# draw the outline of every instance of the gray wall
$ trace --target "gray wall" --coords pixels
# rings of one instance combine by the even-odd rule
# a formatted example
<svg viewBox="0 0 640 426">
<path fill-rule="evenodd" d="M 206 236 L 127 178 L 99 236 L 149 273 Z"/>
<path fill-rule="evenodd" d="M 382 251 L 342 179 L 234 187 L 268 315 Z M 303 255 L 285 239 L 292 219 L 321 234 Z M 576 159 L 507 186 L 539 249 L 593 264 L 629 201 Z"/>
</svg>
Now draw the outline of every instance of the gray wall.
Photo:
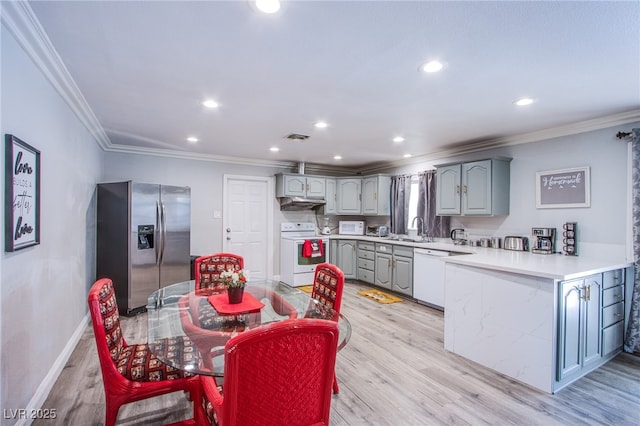
<svg viewBox="0 0 640 426">
<path fill-rule="evenodd" d="M 40 385 L 83 322 L 87 312 L 86 295 L 95 275 L 95 184 L 101 173 L 101 151 L 93 138 L 19 46 L 3 25 L 1 31 L 2 62 L 1 67 L 1 134 L 11 133 L 41 151 L 41 244 L 11 253 L 2 252 L 0 263 L 1 282 L 0 291 L 0 364 L 1 368 L 0 409 L 26 408 Z M 14 420 L 3 419 L 3 424 L 13 424 Z M 2 164 L 5 154 L 3 141 Z"/>
<path fill-rule="evenodd" d="M 465 217 L 453 217 L 452 228 L 464 228 L 476 236 L 530 235 L 532 227 L 552 227 L 560 229 L 563 223 L 570 221 L 578 222 L 580 248 L 592 253 L 602 251 L 606 253 L 612 250 L 619 254 L 629 238 L 629 209 L 627 204 L 630 192 L 629 184 L 628 143 L 617 139 L 614 135 L 619 131 L 628 131 L 632 128 L 640 126 L 640 122 L 535 142 L 498 148 L 457 157 L 423 162 L 390 170 L 395 173 L 413 173 L 423 170 L 432 169 L 434 165 L 454 161 L 469 161 L 497 156 L 512 157 L 511 166 L 510 216 L 481 218 Z M 591 178 L 591 208 L 580 208 L 536 209 L 535 172 L 576 167 L 589 166 Z"/>
</svg>

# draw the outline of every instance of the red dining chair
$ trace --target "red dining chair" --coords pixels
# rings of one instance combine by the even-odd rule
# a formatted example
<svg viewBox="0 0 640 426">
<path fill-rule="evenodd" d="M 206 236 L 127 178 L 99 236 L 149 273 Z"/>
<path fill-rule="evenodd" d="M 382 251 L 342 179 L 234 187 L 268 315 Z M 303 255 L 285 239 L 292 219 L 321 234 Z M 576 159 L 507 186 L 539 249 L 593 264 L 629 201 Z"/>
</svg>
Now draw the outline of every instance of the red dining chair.
<svg viewBox="0 0 640 426">
<path fill-rule="evenodd" d="M 211 288 L 218 287 L 222 285 L 219 277 L 221 272 L 230 269 L 234 269 L 238 270 L 244 268 L 244 261 L 242 256 L 231 253 L 217 253 L 215 254 L 201 256 L 195 259 L 194 266 L 194 271 L 196 286 L 197 289 Z"/>
<path fill-rule="evenodd" d="M 194 418 L 180 424 L 199 424 L 197 414 L 202 412 L 196 408 L 201 398 L 201 386 L 199 377 L 174 368 L 162 362 L 151 353 L 147 344 L 127 344 L 122 334 L 115 293 L 111 279 L 103 278 L 94 283 L 88 294 L 88 301 L 102 374 L 105 394 L 106 413 L 105 418 L 105 426 L 111 426 L 115 424 L 120 406 L 125 404 L 178 391 L 187 391 L 194 404 Z M 165 347 L 167 355 L 187 357 L 199 356 L 192 342 L 185 338 L 167 339 Z"/>
<path fill-rule="evenodd" d="M 339 332 L 337 322 L 315 319 L 294 319 L 275 323 L 269 326 L 247 331 L 229 340 L 225 346 L 224 389 L 219 388 L 212 377 L 201 376 L 203 391 L 201 408 L 205 412 L 199 415 L 208 418 L 212 425 L 229 426 L 329 425 L 331 392 Z"/>
<path fill-rule="evenodd" d="M 334 310 L 339 313 L 340 312 L 341 302 L 345 279 L 343 271 L 335 265 L 328 263 L 321 263 L 316 266 L 311 297 L 317 300 L 325 306 Z M 339 387 L 336 375 L 334 373 L 333 391 L 335 395 L 339 393 Z"/>
</svg>

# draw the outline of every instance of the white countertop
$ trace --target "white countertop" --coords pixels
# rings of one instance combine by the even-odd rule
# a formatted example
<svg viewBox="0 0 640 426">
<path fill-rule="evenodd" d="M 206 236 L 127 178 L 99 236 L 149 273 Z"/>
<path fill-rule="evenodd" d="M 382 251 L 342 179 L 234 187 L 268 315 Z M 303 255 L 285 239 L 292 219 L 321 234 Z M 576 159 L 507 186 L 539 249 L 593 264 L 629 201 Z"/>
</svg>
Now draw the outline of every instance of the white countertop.
<svg viewBox="0 0 640 426">
<path fill-rule="evenodd" d="M 469 266 L 559 280 L 566 280 L 614 269 L 625 268 L 633 264 L 623 256 L 615 256 L 602 253 L 597 256 L 567 256 L 560 254 L 534 254 L 529 252 L 477 247 L 465 245 L 455 245 L 449 239 L 428 243 L 395 240 L 383 237 L 331 235 L 329 239 L 350 239 L 415 247 L 454 252 L 463 254 L 440 258 L 446 262 Z"/>
</svg>

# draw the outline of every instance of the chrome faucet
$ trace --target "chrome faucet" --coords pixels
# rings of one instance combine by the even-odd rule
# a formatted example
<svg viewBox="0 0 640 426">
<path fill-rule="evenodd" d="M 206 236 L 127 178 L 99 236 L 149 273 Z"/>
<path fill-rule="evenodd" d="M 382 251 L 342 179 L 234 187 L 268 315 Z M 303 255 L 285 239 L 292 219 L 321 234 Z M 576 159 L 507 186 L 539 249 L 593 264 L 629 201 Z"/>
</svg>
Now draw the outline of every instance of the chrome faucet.
<svg viewBox="0 0 640 426">
<path fill-rule="evenodd" d="M 423 234 L 424 234 L 424 222 L 422 217 L 418 216 L 415 216 L 412 221 L 411 226 L 412 228 L 415 224 L 416 220 L 420 221 L 419 222 L 420 227 L 420 231 L 418 235 L 422 237 L 421 238 L 423 241 L 425 238 Z"/>
</svg>

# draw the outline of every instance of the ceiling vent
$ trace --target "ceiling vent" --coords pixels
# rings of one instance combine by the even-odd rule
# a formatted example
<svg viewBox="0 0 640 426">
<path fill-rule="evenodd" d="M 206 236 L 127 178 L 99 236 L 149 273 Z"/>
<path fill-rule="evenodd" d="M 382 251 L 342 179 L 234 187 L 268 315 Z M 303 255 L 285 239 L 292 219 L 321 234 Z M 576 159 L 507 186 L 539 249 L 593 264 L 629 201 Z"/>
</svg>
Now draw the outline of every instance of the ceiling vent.
<svg viewBox="0 0 640 426">
<path fill-rule="evenodd" d="M 292 133 L 288 135 L 287 134 L 286 139 L 287 139 L 295 141 L 303 141 L 309 138 L 309 137 L 310 136 L 301 134 L 293 133 Z"/>
</svg>

